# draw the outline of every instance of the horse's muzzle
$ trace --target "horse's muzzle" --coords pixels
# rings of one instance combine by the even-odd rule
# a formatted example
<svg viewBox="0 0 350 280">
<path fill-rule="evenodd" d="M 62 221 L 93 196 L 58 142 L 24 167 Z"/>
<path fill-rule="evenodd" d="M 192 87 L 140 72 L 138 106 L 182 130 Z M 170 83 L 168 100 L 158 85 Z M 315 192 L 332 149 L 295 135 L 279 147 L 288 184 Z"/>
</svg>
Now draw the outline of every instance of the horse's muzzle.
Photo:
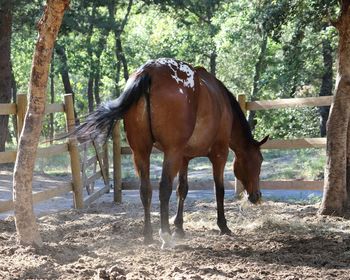
<svg viewBox="0 0 350 280">
<path fill-rule="evenodd" d="M 260 199 L 262 195 L 260 191 L 257 191 L 257 192 L 250 194 L 248 198 L 250 202 L 253 202 L 251 203 L 256 204 Z"/>
</svg>

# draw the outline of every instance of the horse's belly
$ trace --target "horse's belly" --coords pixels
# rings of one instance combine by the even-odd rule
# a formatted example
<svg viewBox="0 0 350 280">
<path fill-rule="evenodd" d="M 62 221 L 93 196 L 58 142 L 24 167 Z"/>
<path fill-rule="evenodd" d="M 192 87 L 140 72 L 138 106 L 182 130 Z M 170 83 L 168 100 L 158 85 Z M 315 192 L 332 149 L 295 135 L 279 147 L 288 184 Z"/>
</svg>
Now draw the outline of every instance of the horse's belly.
<svg viewBox="0 0 350 280">
<path fill-rule="evenodd" d="M 216 132 L 215 126 L 210 118 L 204 117 L 203 118 L 199 117 L 196 122 L 195 128 L 190 138 L 187 143 L 185 150 L 185 156 L 190 157 L 207 156 L 210 151 L 211 147 L 215 140 Z"/>
</svg>

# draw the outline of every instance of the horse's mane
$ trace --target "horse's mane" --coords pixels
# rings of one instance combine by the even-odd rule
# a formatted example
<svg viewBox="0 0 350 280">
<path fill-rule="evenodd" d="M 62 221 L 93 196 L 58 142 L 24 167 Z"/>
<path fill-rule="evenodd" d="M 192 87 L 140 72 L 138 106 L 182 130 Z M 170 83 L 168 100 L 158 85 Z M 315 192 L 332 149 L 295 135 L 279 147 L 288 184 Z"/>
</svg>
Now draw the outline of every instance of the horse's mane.
<svg viewBox="0 0 350 280">
<path fill-rule="evenodd" d="M 240 106 L 235 97 L 220 80 L 217 79 L 219 83 L 223 88 L 229 100 L 232 110 L 232 111 L 237 117 L 242 126 L 243 132 L 245 136 L 249 142 L 255 142 L 250 126 Z"/>
</svg>

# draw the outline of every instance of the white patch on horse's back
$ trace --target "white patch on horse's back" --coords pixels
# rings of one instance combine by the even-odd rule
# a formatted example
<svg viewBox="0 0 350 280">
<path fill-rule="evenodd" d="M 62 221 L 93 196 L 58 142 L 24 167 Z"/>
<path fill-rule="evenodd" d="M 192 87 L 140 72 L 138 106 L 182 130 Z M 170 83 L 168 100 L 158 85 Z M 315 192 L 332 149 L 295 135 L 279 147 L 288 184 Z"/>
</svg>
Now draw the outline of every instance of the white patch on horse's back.
<svg viewBox="0 0 350 280">
<path fill-rule="evenodd" d="M 194 88 L 194 72 L 188 65 L 181 63 L 180 64 L 180 71 L 186 73 L 187 77 L 186 81 L 184 81 L 184 86 L 187 87 Z"/>
<path fill-rule="evenodd" d="M 183 89 L 181 88 L 179 88 L 179 92 L 182 94 L 184 94 Z"/>
<path fill-rule="evenodd" d="M 191 67 L 183 62 L 177 62 L 176 60 L 169 58 L 161 58 L 157 60 L 156 59 L 156 63 L 160 63 L 159 64 L 168 66 L 172 71 L 174 73 L 170 76 L 178 83 L 176 84 L 181 84 L 185 87 L 190 88 L 194 91 L 194 71 L 190 68 Z M 187 75 L 186 79 L 181 79 L 178 75 L 178 71 L 180 71 L 185 74 Z M 183 94 L 183 90 L 179 90 L 181 91 L 179 92 Z"/>
<path fill-rule="evenodd" d="M 163 65 L 169 65 L 169 64 L 174 66 L 178 68 L 178 64 L 176 60 L 169 58 L 160 58 L 155 61 Z"/>
</svg>

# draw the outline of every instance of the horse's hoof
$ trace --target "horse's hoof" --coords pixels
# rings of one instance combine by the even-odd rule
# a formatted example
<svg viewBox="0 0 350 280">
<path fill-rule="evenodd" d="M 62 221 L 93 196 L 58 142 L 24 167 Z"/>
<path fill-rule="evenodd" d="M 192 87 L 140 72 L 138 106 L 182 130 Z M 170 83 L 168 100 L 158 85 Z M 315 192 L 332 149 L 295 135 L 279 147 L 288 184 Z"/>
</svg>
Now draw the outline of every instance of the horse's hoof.
<svg viewBox="0 0 350 280">
<path fill-rule="evenodd" d="M 181 240 L 185 238 L 185 233 L 183 229 L 176 228 L 172 235 L 172 239 L 175 240 Z"/>
<path fill-rule="evenodd" d="M 161 249 L 172 249 L 176 246 L 176 242 L 175 241 L 172 237 L 168 232 L 162 232 L 160 229 L 159 233 L 162 243 Z"/>
<path fill-rule="evenodd" d="M 225 228 L 220 230 L 220 235 L 225 235 L 232 236 L 233 235 L 231 230 L 229 228 Z"/>
</svg>

